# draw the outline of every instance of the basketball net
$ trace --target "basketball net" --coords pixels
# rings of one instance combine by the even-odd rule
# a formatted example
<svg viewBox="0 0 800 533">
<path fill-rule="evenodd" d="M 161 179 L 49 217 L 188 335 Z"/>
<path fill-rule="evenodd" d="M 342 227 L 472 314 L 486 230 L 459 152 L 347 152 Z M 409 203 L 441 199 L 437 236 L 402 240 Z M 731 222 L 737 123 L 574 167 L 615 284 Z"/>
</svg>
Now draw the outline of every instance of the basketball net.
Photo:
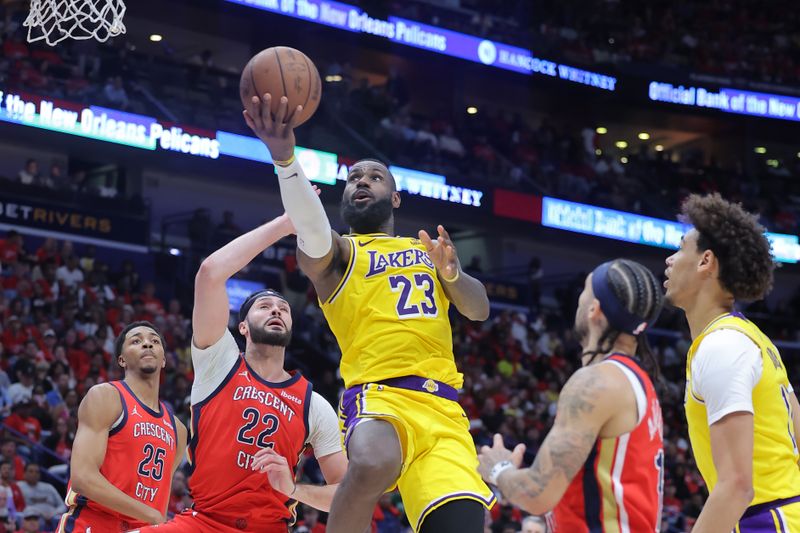
<svg viewBox="0 0 800 533">
<path fill-rule="evenodd" d="M 27 18 L 23 24 L 28 28 L 27 42 L 43 41 L 52 46 L 68 38 L 78 40 L 95 39 L 102 42 L 126 32 L 126 28 L 122 20 L 126 10 L 124 0 L 31 0 L 31 8 Z"/>
</svg>

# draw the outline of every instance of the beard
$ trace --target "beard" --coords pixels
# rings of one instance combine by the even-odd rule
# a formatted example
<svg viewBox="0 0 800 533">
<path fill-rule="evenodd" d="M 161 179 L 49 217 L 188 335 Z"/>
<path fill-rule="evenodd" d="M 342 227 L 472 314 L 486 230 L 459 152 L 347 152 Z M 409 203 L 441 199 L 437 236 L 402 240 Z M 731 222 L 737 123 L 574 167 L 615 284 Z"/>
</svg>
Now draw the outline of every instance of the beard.
<svg viewBox="0 0 800 533">
<path fill-rule="evenodd" d="M 583 350 L 585 348 L 585 344 L 588 338 L 589 334 L 589 326 L 588 322 L 585 317 L 585 314 L 580 314 L 576 316 L 575 323 L 573 329 L 578 341 L 581 345 Z"/>
<path fill-rule="evenodd" d="M 354 233 L 364 234 L 377 232 L 384 223 L 390 218 L 393 210 L 391 198 L 376 199 L 364 207 L 359 207 L 347 200 L 343 199 L 340 207 L 341 216 L 345 223 L 348 224 Z"/>
<path fill-rule="evenodd" d="M 285 347 L 289 345 L 292 334 L 291 330 L 281 331 L 283 332 L 268 330 L 264 328 L 255 327 L 253 323 L 248 320 L 248 326 L 250 333 L 250 339 L 252 343 L 272 346 Z"/>
</svg>

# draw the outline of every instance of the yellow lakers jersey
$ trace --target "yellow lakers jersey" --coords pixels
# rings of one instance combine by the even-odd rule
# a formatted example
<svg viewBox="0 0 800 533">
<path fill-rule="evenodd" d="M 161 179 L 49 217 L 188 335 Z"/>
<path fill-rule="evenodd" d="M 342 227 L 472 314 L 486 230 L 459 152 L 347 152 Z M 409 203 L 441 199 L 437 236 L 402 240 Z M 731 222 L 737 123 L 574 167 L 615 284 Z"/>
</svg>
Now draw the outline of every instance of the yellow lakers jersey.
<svg viewBox="0 0 800 533">
<path fill-rule="evenodd" d="M 687 357 L 685 407 L 691 443 L 697 465 L 710 491 L 715 487 L 718 477 L 711 453 L 710 436 L 706 409 L 702 399 L 696 396 L 692 388 L 691 364 L 699 346 L 707 335 L 719 329 L 731 329 L 741 332 L 751 339 L 760 350 L 762 359 L 762 374 L 752 393 L 754 416 L 753 480 L 754 496 L 751 506 L 800 494 L 800 468 L 797 463 L 799 456 L 789 400 L 790 386 L 786 370 L 776 347 L 753 323 L 737 313 L 723 315 L 714 321 L 693 341 Z"/>
<path fill-rule="evenodd" d="M 449 302 L 437 277 L 436 270 L 423 244 L 417 239 L 376 234 L 345 235 L 350 248 L 350 256 L 346 270 L 338 286 L 321 307 L 342 351 L 341 374 L 346 387 L 398 377 L 412 375 L 435 379 L 457 388 L 462 385 L 463 377 L 456 369 L 452 349 L 452 334 L 448 316 Z"/>
</svg>

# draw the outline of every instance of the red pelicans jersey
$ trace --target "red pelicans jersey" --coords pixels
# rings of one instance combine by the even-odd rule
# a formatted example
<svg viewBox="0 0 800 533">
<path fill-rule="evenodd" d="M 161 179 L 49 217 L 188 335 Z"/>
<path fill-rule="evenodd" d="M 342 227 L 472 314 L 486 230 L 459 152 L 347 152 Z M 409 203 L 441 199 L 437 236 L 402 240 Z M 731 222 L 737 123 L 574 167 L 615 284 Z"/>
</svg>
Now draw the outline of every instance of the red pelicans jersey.
<svg viewBox="0 0 800 533">
<path fill-rule="evenodd" d="M 598 439 L 581 470 L 575 476 L 551 517 L 555 531 L 559 533 L 625 533 L 656 532 L 660 530 L 663 489 L 663 470 L 664 466 L 662 412 L 651 380 L 632 357 L 614 353 L 603 362 L 618 365 L 629 379 L 636 395 L 639 417 L 638 424 L 631 432 L 614 438 Z"/>
<path fill-rule="evenodd" d="M 294 519 L 295 501 L 272 489 L 267 476 L 251 469 L 255 453 L 261 449 L 269 447 L 286 458 L 292 468 L 296 467 L 308 437 L 309 427 L 308 420 L 312 394 L 311 384 L 298 373 L 282 383 L 272 383 L 264 380 L 251 370 L 243 357 L 239 356 L 228 374 L 216 390 L 206 398 L 192 406 L 192 434 L 189 447 L 189 455 L 192 466 L 190 488 L 194 501 L 194 509 L 219 523 L 237 530 L 272 532 L 280 524 L 283 532 Z"/>
<path fill-rule="evenodd" d="M 109 382 L 119 392 L 122 405 L 122 414 L 109 433 L 105 457 L 100 472 L 111 484 L 130 496 L 163 513 L 169 501 L 173 466 L 177 453 L 177 434 L 173 412 L 160 402 L 160 412 L 155 412 L 140 401 L 124 381 Z M 126 531 L 146 524 L 107 508 L 73 491 L 70 483 L 65 501 L 70 510 L 62 516 L 57 532 L 62 533 L 81 533 L 87 530 L 109 532 Z"/>
</svg>

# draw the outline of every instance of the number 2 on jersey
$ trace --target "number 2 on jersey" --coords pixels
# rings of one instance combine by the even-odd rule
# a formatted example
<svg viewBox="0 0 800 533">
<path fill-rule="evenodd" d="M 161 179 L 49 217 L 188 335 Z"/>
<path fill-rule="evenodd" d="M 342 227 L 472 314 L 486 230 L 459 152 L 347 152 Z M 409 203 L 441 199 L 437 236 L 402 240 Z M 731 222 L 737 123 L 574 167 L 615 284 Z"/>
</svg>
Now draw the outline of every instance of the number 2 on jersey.
<svg viewBox="0 0 800 533">
<path fill-rule="evenodd" d="M 150 477 L 159 482 L 163 478 L 164 458 L 166 454 L 166 450 L 162 448 L 157 448 L 150 443 L 146 443 L 143 450 L 145 456 L 138 466 L 138 474 L 145 477 Z"/>
<path fill-rule="evenodd" d="M 399 318 L 403 319 L 420 317 L 421 316 L 432 318 L 438 316 L 438 311 L 435 300 L 435 283 L 431 275 L 427 273 L 414 273 L 413 279 L 406 275 L 393 275 L 388 277 L 391 292 L 400 293 L 396 308 Z M 410 304 L 411 297 L 414 289 L 423 291 L 424 295 L 424 299 L 418 304 Z"/>
<path fill-rule="evenodd" d="M 279 418 L 272 414 L 265 414 L 261 419 L 260 413 L 257 409 L 250 407 L 243 411 L 242 416 L 246 422 L 240 429 L 237 435 L 237 440 L 241 443 L 251 445 L 254 443 L 260 448 L 274 447 L 274 443 L 265 440 L 278 431 L 279 423 Z M 257 438 L 248 434 L 259 422 L 259 418 L 266 427 L 259 433 Z"/>
</svg>

